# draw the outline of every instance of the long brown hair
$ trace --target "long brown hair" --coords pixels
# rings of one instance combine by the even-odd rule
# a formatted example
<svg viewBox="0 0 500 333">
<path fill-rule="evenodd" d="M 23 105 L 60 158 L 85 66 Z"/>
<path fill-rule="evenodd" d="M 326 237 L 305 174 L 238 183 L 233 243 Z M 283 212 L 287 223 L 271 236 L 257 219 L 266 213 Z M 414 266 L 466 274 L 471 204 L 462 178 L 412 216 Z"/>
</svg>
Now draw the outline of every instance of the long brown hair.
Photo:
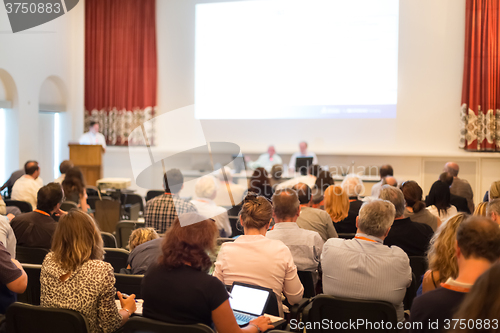
<svg viewBox="0 0 500 333">
<path fill-rule="evenodd" d="M 159 259 L 159 263 L 164 265 L 170 269 L 178 268 L 186 264 L 190 265 L 194 268 L 203 271 L 208 271 L 212 264 L 211 260 L 207 252 L 214 253 L 216 245 L 216 240 L 219 233 L 215 222 L 196 213 L 187 213 L 182 216 L 183 220 L 200 221 L 186 226 L 181 226 L 178 216 L 172 225 L 168 230 L 162 243 L 162 253 Z"/>
<path fill-rule="evenodd" d="M 401 187 L 406 203 L 407 207 L 411 207 L 414 213 L 418 213 L 426 207 L 425 203 L 422 201 L 423 193 L 422 189 L 417 182 L 413 181 L 405 181 Z"/>
<path fill-rule="evenodd" d="M 92 218 L 88 214 L 78 210 L 73 210 L 61 217 L 58 223 L 53 237 L 51 250 L 54 254 L 54 259 L 60 263 L 63 269 L 70 271 L 74 271 L 88 260 L 102 260 L 104 254 L 102 237 L 96 224 Z"/>
</svg>

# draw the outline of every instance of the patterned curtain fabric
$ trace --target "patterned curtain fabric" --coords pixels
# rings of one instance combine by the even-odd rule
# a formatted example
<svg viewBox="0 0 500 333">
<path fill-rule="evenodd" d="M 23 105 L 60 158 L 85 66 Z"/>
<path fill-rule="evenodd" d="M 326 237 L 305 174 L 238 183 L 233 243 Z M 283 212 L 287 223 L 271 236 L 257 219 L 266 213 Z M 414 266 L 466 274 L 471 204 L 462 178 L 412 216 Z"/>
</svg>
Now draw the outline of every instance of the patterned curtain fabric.
<svg viewBox="0 0 500 333">
<path fill-rule="evenodd" d="M 101 132 L 105 135 L 108 145 L 134 145 L 138 142 L 132 138 L 128 141 L 129 134 L 137 127 L 152 119 L 155 115 L 157 86 L 156 16 L 155 0 L 85 0 L 85 131 L 87 131 L 90 121 L 99 121 Z M 154 144 L 154 128 L 151 124 L 144 127 L 150 139 L 150 144 Z"/>
<path fill-rule="evenodd" d="M 466 7 L 466 25 L 465 48 L 464 70 L 462 98 L 461 125 L 462 123 L 460 146 L 469 151 L 500 151 L 500 52 L 499 45 L 500 39 L 499 0 L 467 0 Z"/>
</svg>

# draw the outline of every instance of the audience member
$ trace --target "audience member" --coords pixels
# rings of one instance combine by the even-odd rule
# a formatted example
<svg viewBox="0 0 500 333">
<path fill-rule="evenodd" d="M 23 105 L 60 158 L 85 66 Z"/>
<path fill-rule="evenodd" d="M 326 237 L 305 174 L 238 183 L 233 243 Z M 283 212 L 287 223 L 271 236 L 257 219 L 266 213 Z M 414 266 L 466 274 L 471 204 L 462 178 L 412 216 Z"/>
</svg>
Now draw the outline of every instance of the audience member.
<svg viewBox="0 0 500 333">
<path fill-rule="evenodd" d="M 267 153 L 261 154 L 257 160 L 253 162 L 249 161 L 248 165 L 251 169 L 255 169 L 261 167 L 267 169 L 265 170 L 270 170 L 272 166 L 277 164 L 281 165 L 283 163 L 281 157 L 277 154 L 276 153 L 275 148 L 272 144 L 268 149 Z"/>
<path fill-rule="evenodd" d="M 318 165 L 311 165 L 308 169 L 308 173 L 307 175 L 303 175 L 292 178 L 283 182 L 276 187 L 276 189 L 292 188 L 295 185 L 299 183 L 303 183 L 307 184 L 310 188 L 313 188 L 316 182 L 317 178 L 316 176 L 322 171 L 321 167 Z"/>
<path fill-rule="evenodd" d="M 4 315 L 9 306 L 16 301 L 16 293 L 20 294 L 24 292 L 27 286 L 28 279 L 27 276 L 19 262 L 11 257 L 11 255 L 0 241 L 0 314 Z"/>
<path fill-rule="evenodd" d="M 449 278 L 456 278 L 458 273 L 458 267 L 456 259 L 456 253 L 455 246 L 457 229 L 467 216 L 465 213 L 458 213 L 440 226 L 432 238 L 430 244 L 427 256 L 429 267 L 428 271 L 425 274 L 422 283 L 422 294 L 439 287 L 441 283 L 445 282 Z"/>
<path fill-rule="evenodd" d="M 299 183 L 292 188 L 297 192 L 301 208 L 299 217 L 297 218 L 296 223 L 300 228 L 317 232 L 324 241 L 330 238 L 337 238 L 338 235 L 333 225 L 331 217 L 326 211 L 311 207 L 313 198 L 311 194 L 311 189 L 307 184 Z"/>
<path fill-rule="evenodd" d="M 143 310 L 144 317 L 171 323 L 184 324 L 193 324 L 202 323 L 209 326 L 215 325 L 216 330 L 221 333 L 242 332 L 260 333 L 272 328 L 269 318 L 262 316 L 250 321 L 249 325 L 243 328 L 239 328 L 235 319 L 228 300 L 229 296 L 224 285 L 218 279 L 207 274 L 212 264 L 209 254 L 213 254 L 215 250 L 215 240 L 218 234 L 217 228 L 212 220 L 207 220 L 195 213 L 184 214 L 183 219 L 201 221 L 196 223 L 181 227 L 178 217 L 166 234 L 161 249 L 161 256 L 158 262 L 150 267 L 143 278 L 142 287 L 144 301 Z"/>
<path fill-rule="evenodd" d="M 5 247 L 10 254 L 13 259 L 15 259 L 16 255 L 16 245 L 17 243 L 15 234 L 11 226 L 7 217 L 1 216 L 0 217 L 0 241 Z"/>
<path fill-rule="evenodd" d="M 269 176 L 267 172 L 264 168 L 257 168 L 253 173 L 249 181 L 248 191 L 256 193 L 270 200 L 273 194 L 273 189 L 270 184 Z"/>
<path fill-rule="evenodd" d="M 454 317 L 460 323 L 464 322 L 467 323 L 466 328 L 460 326 L 451 330 L 452 333 L 486 332 L 487 331 L 498 332 L 498 321 L 500 317 L 500 290 L 500 285 L 498 282 L 500 279 L 500 262 L 493 265 L 485 272 L 477 278 L 470 291 L 464 298 L 461 305 Z M 474 325 L 468 325 L 472 321 Z"/>
<path fill-rule="evenodd" d="M 478 277 L 483 273 L 496 261 L 500 258 L 500 229 L 497 224 L 488 219 L 481 217 L 470 217 L 458 227 L 456 239 L 456 254 L 458 266 L 458 275 L 456 279 L 450 278 L 439 288 L 428 292 L 414 299 L 411 309 L 411 322 L 424 324 L 418 328 L 412 325 L 410 332 L 433 332 L 437 330 L 444 332 L 447 319 L 451 320 L 455 312 L 460 306 L 465 296 Z M 430 327 L 430 322 L 437 323 L 436 327 Z"/>
<path fill-rule="evenodd" d="M 486 210 L 486 215 L 489 219 L 490 218 L 500 226 L 500 199 L 492 199 L 488 204 Z"/>
<path fill-rule="evenodd" d="M 379 198 L 390 202 L 395 206 L 396 216 L 390 231 L 384 240 L 384 244 L 390 246 L 398 246 L 409 256 L 425 256 L 431 239 L 434 233 L 432 229 L 429 225 L 411 221 L 411 218 L 404 218 L 405 206 L 405 200 L 403 194 L 400 189 L 389 185 L 384 185 L 381 190 Z"/>
<path fill-rule="evenodd" d="M 351 224 L 352 222 L 347 219 L 349 212 L 350 206 L 349 199 L 347 193 L 343 190 L 341 186 L 333 185 L 328 187 L 324 194 L 325 210 L 329 215 L 333 223 L 337 233 L 356 233 L 356 226 Z"/>
<path fill-rule="evenodd" d="M 248 190 L 243 186 L 233 183 L 233 179 L 231 171 L 228 167 L 224 167 L 219 171 L 218 178 L 219 182 L 218 187 L 219 188 L 227 189 L 222 191 L 218 191 L 214 201 L 216 205 L 221 206 L 230 207 L 234 205 L 238 205 L 242 202 L 245 192 Z M 230 200 L 232 196 L 232 201 Z M 231 194 L 231 197 L 228 195 Z"/>
<path fill-rule="evenodd" d="M 453 162 L 449 162 L 445 164 L 444 171 L 450 173 L 454 179 L 453 183 L 450 188 L 450 192 L 455 195 L 463 197 L 467 199 L 470 213 L 474 211 L 473 192 L 471 187 L 467 180 L 458 178 L 459 168 L 458 164 Z"/>
<path fill-rule="evenodd" d="M 53 181 L 56 183 L 62 184 L 63 180 L 64 182 L 66 172 L 71 168 L 75 167 L 74 166 L 73 162 L 69 160 L 65 160 L 60 163 L 59 170 L 61 174 L 58 178 Z"/>
<path fill-rule="evenodd" d="M 42 187 L 38 192 L 36 209 L 31 212 L 22 214 L 16 217 L 12 220 L 11 225 L 17 239 L 17 245 L 28 247 L 33 247 L 51 249 L 52 239 L 58 223 L 54 219 L 52 215 L 60 215 L 66 213 L 60 210 L 60 206 L 63 200 L 64 195 L 60 184 L 56 183 L 51 183 Z"/>
<path fill-rule="evenodd" d="M 67 170 L 64 180 L 62 181 L 62 185 L 66 199 L 66 201 L 70 201 L 76 204 L 83 212 L 88 212 L 89 208 L 87 201 L 87 196 L 85 183 L 83 175 L 81 171 L 78 167 L 72 167 Z"/>
<path fill-rule="evenodd" d="M 294 153 L 291 157 L 289 165 L 289 168 L 291 172 L 295 172 L 296 160 L 299 157 L 312 157 L 313 159 L 312 163 L 314 164 L 318 164 L 318 160 L 316 154 L 312 152 L 308 151 L 308 146 L 307 142 L 303 141 L 299 143 L 299 152 Z M 307 184 L 311 187 L 312 187 L 312 184 Z"/>
<path fill-rule="evenodd" d="M 456 207 L 458 212 L 464 212 L 468 214 L 469 214 L 473 213 L 469 209 L 468 202 L 466 198 L 453 194 L 450 191 L 450 204 Z M 450 187 L 452 186 L 454 179 L 454 178 L 451 174 L 447 172 L 444 172 L 440 174 L 439 179 Z"/>
<path fill-rule="evenodd" d="M 342 182 L 341 186 L 344 191 L 348 195 L 349 203 L 349 207 L 348 216 L 343 220 L 336 224 L 336 228 L 340 228 L 337 231 L 341 232 L 354 233 L 356 232 L 356 219 L 363 202 L 359 200 L 359 196 L 363 193 L 365 189 L 362 180 L 356 175 L 352 174 L 346 176 Z"/>
<path fill-rule="evenodd" d="M 392 176 L 395 174 L 391 165 L 384 165 L 380 167 L 379 171 L 380 181 L 372 186 L 371 195 L 371 197 L 376 198 L 378 198 L 380 192 L 381 186 L 382 188 L 384 178 L 388 176 Z"/>
<path fill-rule="evenodd" d="M 488 202 L 480 202 L 475 208 L 475 210 L 473 214 L 475 216 L 481 216 L 486 217 L 487 215 L 487 210 Z"/>
<path fill-rule="evenodd" d="M 437 217 L 444 222 L 449 218 L 457 214 L 457 210 L 455 206 L 451 205 L 450 200 L 450 190 L 449 186 L 442 181 L 438 180 L 432 185 L 428 196 L 426 202 L 427 208 L 431 214 Z"/>
<path fill-rule="evenodd" d="M 40 278 L 41 290 L 41 306 L 71 309 L 79 312 L 87 319 L 90 333 L 107 332 L 113 332 L 126 322 L 132 313 L 136 311 L 135 296 L 134 294 L 124 300 L 120 292 L 116 293 L 114 271 L 112 265 L 103 261 L 104 254 L 103 243 L 100 232 L 92 218 L 86 213 L 79 210 L 72 210 L 60 219 L 55 233 L 51 252 L 46 256 L 42 266 Z M 118 310 L 115 300 L 115 293 L 119 297 L 122 309 Z"/>
<path fill-rule="evenodd" d="M 494 199 L 500 198 L 500 181 L 496 181 L 491 184 L 490 189 L 488 192 L 488 201 L 490 201 Z"/>
<path fill-rule="evenodd" d="M 138 228 L 133 231 L 129 237 L 128 246 L 129 251 L 133 251 L 136 247 L 151 240 L 153 240 L 159 238 L 159 237 L 154 228 Z"/>
<path fill-rule="evenodd" d="M 423 196 L 423 192 L 421 188 L 416 181 L 406 181 L 401 185 L 401 190 L 404 196 L 406 207 L 404 214 L 404 218 L 410 218 L 414 222 L 423 223 L 429 225 L 435 232 L 441 224 L 441 220 L 437 217 L 429 212 L 426 208 L 425 202 L 422 200 Z"/>
<path fill-rule="evenodd" d="M 89 131 L 85 133 L 80 137 L 79 142 L 80 144 L 85 145 L 101 145 L 104 151 L 107 149 L 106 140 L 103 134 L 99 133 L 99 123 L 95 121 L 91 121 L 89 125 Z"/>
<path fill-rule="evenodd" d="M 385 185 L 389 185 L 393 187 L 398 187 L 398 181 L 392 176 L 386 176 L 382 181 L 382 188 Z"/>
<path fill-rule="evenodd" d="M 244 228 L 244 235 L 238 237 L 235 241 L 222 244 L 215 265 L 214 275 L 226 285 L 230 285 L 235 281 L 251 284 L 273 289 L 280 304 L 282 291 L 291 305 L 301 301 L 304 289 L 297 274 L 297 269 L 289 249 L 283 242 L 271 239 L 265 237 L 273 214 L 272 204 L 265 198 L 251 192 L 245 197 L 240 215 L 240 221 Z M 284 316 L 280 305 L 279 306 L 281 316 Z"/>
<path fill-rule="evenodd" d="M 36 207 L 37 201 L 37 191 L 41 188 L 42 184 L 37 180 L 40 174 L 40 168 L 37 161 L 28 161 L 25 165 L 25 174 L 18 179 L 17 180 L 14 185 L 12 191 L 11 199 L 16 200 L 29 202 L 33 208 Z"/>
<path fill-rule="evenodd" d="M 193 204 L 179 197 L 178 193 L 182 190 L 184 178 L 180 170 L 178 169 L 170 169 L 165 173 L 163 178 L 165 193 L 147 201 L 145 209 L 145 227 L 153 227 L 157 232 L 162 234 L 166 232 L 171 225 L 178 216 L 184 213 L 197 211 Z"/>
<path fill-rule="evenodd" d="M 285 180 L 282 178 L 283 172 L 283 165 L 281 164 L 276 164 L 272 166 L 270 173 L 270 183 L 273 189 L 274 190 L 278 184 L 282 183 Z"/>
<path fill-rule="evenodd" d="M 350 240 L 340 239 L 330 239 L 324 245 L 321 260 L 321 264 L 323 272 L 323 290 L 325 294 L 341 297 L 370 300 L 386 301 L 392 303 L 397 311 L 398 321 L 404 321 L 403 301 L 406 291 L 412 280 L 412 274 L 407 255 L 399 247 L 390 247 L 383 244 L 385 238 L 388 234 L 395 217 L 394 205 L 387 201 L 376 199 L 369 202 L 364 203 L 360 210 L 357 220 L 358 231 L 354 239 Z"/>
<path fill-rule="evenodd" d="M 297 193 L 294 189 L 278 190 L 273 196 L 273 206 L 274 210 L 273 215 L 275 223 L 273 230 L 267 232 L 266 237 L 271 239 L 280 240 L 289 248 L 298 271 L 309 271 L 314 273 L 313 275 L 317 281 L 317 273 L 322 249 L 324 242 L 318 232 L 300 228 L 296 222 L 300 214 L 301 210 L 299 199 Z"/>
<path fill-rule="evenodd" d="M 312 207 L 315 208 L 324 209 L 324 193 L 329 186 L 334 184 L 334 180 L 330 172 L 326 170 L 323 170 L 318 173 L 314 187 L 312 187 Z"/>
<path fill-rule="evenodd" d="M 217 192 L 217 184 L 215 178 L 211 175 L 207 175 L 198 179 L 195 186 L 195 193 L 197 198 L 190 201 L 195 207 L 200 215 L 215 220 L 217 226 L 219 231 L 220 237 L 230 237 L 232 233 L 232 229 L 230 223 L 227 211 L 225 208 L 216 205 L 213 200 L 216 196 Z M 227 190 L 223 188 L 220 190 L 224 191 Z"/>
</svg>

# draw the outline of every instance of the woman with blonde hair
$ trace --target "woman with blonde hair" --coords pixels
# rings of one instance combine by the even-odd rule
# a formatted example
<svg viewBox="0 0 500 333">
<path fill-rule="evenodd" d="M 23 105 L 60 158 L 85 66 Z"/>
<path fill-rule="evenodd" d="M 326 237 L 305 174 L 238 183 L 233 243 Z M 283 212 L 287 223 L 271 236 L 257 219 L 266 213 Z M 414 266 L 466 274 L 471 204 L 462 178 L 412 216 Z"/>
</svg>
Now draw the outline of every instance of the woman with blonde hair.
<svg viewBox="0 0 500 333">
<path fill-rule="evenodd" d="M 349 197 L 347 193 L 341 186 L 331 185 L 326 190 L 324 194 L 324 202 L 325 210 L 330 216 L 332 220 L 337 233 L 355 233 L 357 229 L 354 220 L 354 224 L 347 219 L 349 211 L 350 206 Z"/>
<path fill-rule="evenodd" d="M 148 241 L 153 240 L 159 238 L 159 236 L 155 230 L 154 228 L 139 228 L 134 230 L 131 234 L 129 238 L 128 247 L 130 251 L 131 251 L 138 246 Z"/>
<path fill-rule="evenodd" d="M 429 266 L 429 270 L 425 273 L 422 284 L 422 293 L 438 288 L 442 282 L 444 282 L 449 278 L 456 278 L 458 273 L 458 267 L 456 259 L 456 251 L 455 246 L 457 229 L 467 216 L 465 213 L 458 213 L 440 226 L 432 238 L 430 242 L 429 250 L 427 255 Z"/>
<path fill-rule="evenodd" d="M 61 217 L 53 237 L 51 252 L 46 256 L 42 266 L 40 279 L 41 287 L 41 305 L 47 307 L 63 308 L 79 311 L 88 321 L 90 333 L 102 333 L 113 332 L 126 322 L 132 313 L 136 310 L 135 295 L 124 299 L 119 291 L 117 294 L 114 286 L 115 280 L 113 267 L 102 260 L 104 255 L 103 242 L 99 231 L 93 219 L 87 214 L 79 210 L 73 210 Z M 121 310 L 118 310 L 115 300 L 115 293 L 119 297 L 121 304 Z"/>
<path fill-rule="evenodd" d="M 475 216 L 481 216 L 485 217 L 487 216 L 486 211 L 488 204 L 488 202 L 480 202 L 476 207 L 473 214 Z"/>
</svg>

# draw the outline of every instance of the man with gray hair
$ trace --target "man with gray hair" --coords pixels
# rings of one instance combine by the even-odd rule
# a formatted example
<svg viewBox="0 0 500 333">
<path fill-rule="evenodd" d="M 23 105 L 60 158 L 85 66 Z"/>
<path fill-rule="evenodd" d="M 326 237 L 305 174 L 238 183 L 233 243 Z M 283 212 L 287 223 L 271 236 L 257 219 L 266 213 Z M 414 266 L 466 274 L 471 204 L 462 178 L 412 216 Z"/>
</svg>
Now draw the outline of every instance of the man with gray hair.
<svg viewBox="0 0 500 333">
<path fill-rule="evenodd" d="M 397 311 L 398 321 L 404 321 L 403 299 L 407 288 L 411 283 L 412 275 L 408 257 L 400 248 L 387 246 L 382 243 L 389 232 L 395 216 L 395 209 L 392 203 L 384 200 L 376 199 L 362 205 L 356 223 L 358 229 L 355 238 L 350 240 L 342 239 L 329 239 L 324 245 L 321 260 L 321 264 L 323 271 L 323 290 L 325 294 L 347 298 L 384 301 L 392 303 Z"/>
<path fill-rule="evenodd" d="M 272 198 L 274 211 L 273 215 L 275 223 L 273 230 L 267 232 L 266 237 L 272 239 L 280 240 L 289 248 L 298 271 L 309 271 L 314 272 L 313 277 L 317 281 L 317 272 L 320 260 L 321 253 L 324 243 L 323 239 L 317 232 L 300 228 L 296 222 L 301 210 L 298 196 L 296 191 L 292 189 L 285 189 L 276 191 Z"/>
<path fill-rule="evenodd" d="M 383 185 L 380 194 L 379 198 L 390 202 L 395 206 L 396 216 L 391 229 L 384 241 L 384 244 L 390 246 L 397 246 L 407 253 L 408 256 L 425 256 L 431 239 L 434 233 L 433 229 L 429 225 L 422 223 L 414 222 L 408 217 L 404 218 L 405 206 L 405 201 L 404 196 L 401 190 L 390 185 Z"/>
<path fill-rule="evenodd" d="M 200 215 L 202 215 L 208 218 L 212 218 L 215 222 L 217 226 L 221 237 L 230 237 L 232 233 L 232 230 L 228 216 L 227 210 L 224 208 L 219 206 L 213 201 L 218 191 L 216 179 L 211 175 L 207 175 L 198 179 L 195 186 L 196 199 L 190 201 L 195 207 Z"/>
<path fill-rule="evenodd" d="M 486 217 L 488 217 L 495 222 L 500 225 L 500 199 L 493 199 L 487 204 L 486 213 Z"/>
<path fill-rule="evenodd" d="M 467 199 L 469 211 L 474 212 L 473 192 L 471 186 L 468 181 L 464 179 L 458 178 L 459 169 L 459 165 L 454 162 L 447 162 L 444 167 L 443 171 L 448 173 L 453 176 L 453 182 L 450 188 L 450 193 Z"/>
</svg>

